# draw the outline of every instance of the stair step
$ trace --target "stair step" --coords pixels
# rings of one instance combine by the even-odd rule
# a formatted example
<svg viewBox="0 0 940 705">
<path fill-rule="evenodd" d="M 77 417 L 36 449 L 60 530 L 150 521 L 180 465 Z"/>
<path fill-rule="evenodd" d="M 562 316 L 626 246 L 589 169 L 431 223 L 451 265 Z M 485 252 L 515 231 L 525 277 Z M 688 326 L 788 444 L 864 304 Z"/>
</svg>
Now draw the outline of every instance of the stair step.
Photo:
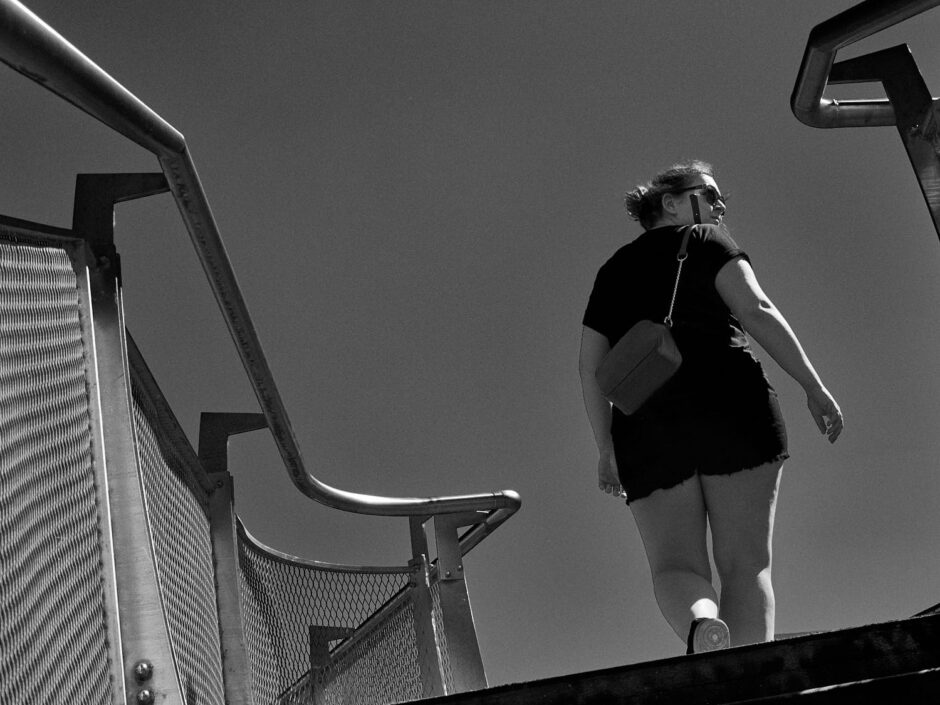
<svg viewBox="0 0 940 705">
<path fill-rule="evenodd" d="M 802 705 L 859 705 L 863 703 L 891 703 L 898 705 L 909 703 L 932 703 L 940 700 L 940 667 L 920 671 L 817 688 L 774 696 L 730 702 L 722 705 L 787 705 L 791 703 Z"/>
<path fill-rule="evenodd" d="M 429 705 L 597 705 L 610 703 L 672 705 L 763 703 L 786 702 L 780 698 L 804 698 L 809 702 L 861 702 L 850 698 L 861 692 L 898 688 L 904 692 L 936 687 L 940 665 L 940 613 L 897 621 L 803 636 L 773 642 L 503 686 L 423 701 Z"/>
</svg>

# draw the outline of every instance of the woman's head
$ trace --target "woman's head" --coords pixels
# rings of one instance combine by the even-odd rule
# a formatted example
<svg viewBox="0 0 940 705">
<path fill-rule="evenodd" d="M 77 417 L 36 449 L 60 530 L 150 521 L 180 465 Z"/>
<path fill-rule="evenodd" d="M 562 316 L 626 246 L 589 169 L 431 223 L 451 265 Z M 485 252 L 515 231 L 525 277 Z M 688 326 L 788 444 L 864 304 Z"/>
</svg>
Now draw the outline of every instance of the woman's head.
<svg viewBox="0 0 940 705">
<path fill-rule="evenodd" d="M 705 194 L 707 198 L 701 199 L 703 222 L 720 223 L 725 210 L 724 198 L 720 194 L 715 181 L 712 166 L 704 161 L 694 160 L 676 164 L 653 177 L 650 181 L 631 190 L 625 195 L 625 207 L 630 217 L 640 222 L 645 230 L 662 225 L 681 225 L 693 222 L 689 196 L 700 186 L 702 191 L 712 191 Z"/>
</svg>

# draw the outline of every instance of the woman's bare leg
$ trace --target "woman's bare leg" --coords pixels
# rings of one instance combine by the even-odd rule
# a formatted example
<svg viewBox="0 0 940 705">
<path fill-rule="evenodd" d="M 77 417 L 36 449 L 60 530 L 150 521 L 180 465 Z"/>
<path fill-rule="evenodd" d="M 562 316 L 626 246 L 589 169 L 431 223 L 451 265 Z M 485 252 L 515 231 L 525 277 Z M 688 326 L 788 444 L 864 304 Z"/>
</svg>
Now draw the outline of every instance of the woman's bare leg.
<svg viewBox="0 0 940 705">
<path fill-rule="evenodd" d="M 774 639 L 775 600 L 771 579 L 772 539 L 776 502 L 783 462 L 778 462 L 728 475 L 703 476 L 701 480 L 712 536 L 713 554 L 721 585 L 720 616 L 729 626 L 733 645 L 762 642 Z"/>
<path fill-rule="evenodd" d="M 686 641 L 693 618 L 718 616 L 717 595 L 711 581 L 711 570 L 707 552 L 705 500 L 698 477 L 693 477 L 679 485 L 668 489 L 656 491 L 647 497 L 631 502 L 630 506 L 643 541 L 650 566 L 656 600 L 664 616 L 678 636 Z"/>
</svg>

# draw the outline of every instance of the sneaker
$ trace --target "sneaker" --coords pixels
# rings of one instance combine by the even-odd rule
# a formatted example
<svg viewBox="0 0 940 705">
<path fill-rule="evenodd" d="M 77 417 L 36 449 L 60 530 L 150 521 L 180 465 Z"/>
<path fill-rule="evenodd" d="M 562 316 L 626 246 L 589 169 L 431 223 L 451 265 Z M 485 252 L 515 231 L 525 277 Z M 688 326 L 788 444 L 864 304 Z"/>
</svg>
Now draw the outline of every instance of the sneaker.
<svg viewBox="0 0 940 705">
<path fill-rule="evenodd" d="M 729 628 L 725 622 L 717 618 L 698 618 L 692 622 L 687 643 L 687 654 L 698 653 L 728 648 L 731 646 Z"/>
</svg>

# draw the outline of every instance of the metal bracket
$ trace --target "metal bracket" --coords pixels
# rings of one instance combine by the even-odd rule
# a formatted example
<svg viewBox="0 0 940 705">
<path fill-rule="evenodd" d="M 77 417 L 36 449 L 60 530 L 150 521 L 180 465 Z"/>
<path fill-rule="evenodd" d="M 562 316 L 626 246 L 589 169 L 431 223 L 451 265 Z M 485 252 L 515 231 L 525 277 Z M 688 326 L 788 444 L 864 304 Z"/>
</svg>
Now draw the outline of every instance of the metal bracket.
<svg viewBox="0 0 940 705">
<path fill-rule="evenodd" d="M 409 524 L 412 553 L 412 559 L 409 563 L 413 565 L 430 560 L 426 524 L 431 519 L 430 515 L 423 516 L 413 516 L 409 517 Z"/>
<path fill-rule="evenodd" d="M 894 112 L 896 126 L 908 155 L 937 231 L 940 237 L 940 112 L 907 45 L 903 44 L 833 64 L 830 71 L 828 83 L 837 84 L 867 82 L 881 82 Z"/>
<path fill-rule="evenodd" d="M 353 629 L 346 627 L 311 625 L 309 629 L 310 641 L 310 660 L 311 670 L 314 671 L 325 668 L 331 665 L 330 651 L 329 646 L 330 642 L 347 638 L 353 634 Z"/>
<path fill-rule="evenodd" d="M 120 278 L 119 258 L 114 245 L 114 204 L 170 191 L 163 173 L 119 173 L 115 174 L 77 174 L 73 211 L 72 229 L 75 235 L 86 240 L 100 266 L 108 266 Z"/>
<path fill-rule="evenodd" d="M 225 413 L 205 412 L 200 415 L 200 422 L 198 448 L 198 458 L 206 472 L 210 474 L 222 472 L 227 472 L 227 444 L 230 436 L 246 432 L 267 428 L 267 423 L 263 414 L 253 413 Z"/>
<path fill-rule="evenodd" d="M 165 176 L 161 173 L 119 173 L 115 174 L 77 174 L 72 226 L 74 232 L 88 240 L 92 244 L 113 244 L 113 231 L 114 225 L 113 210 L 116 203 L 168 192 L 169 188 Z"/>
<path fill-rule="evenodd" d="M 438 515 L 434 517 L 434 527 L 437 552 L 438 571 L 439 581 L 464 580 L 462 553 L 459 542 L 458 528 L 478 524 L 485 518 L 485 513 L 471 512 L 458 513 Z"/>
<path fill-rule="evenodd" d="M 818 25 L 811 31 L 791 99 L 791 107 L 796 117 L 805 124 L 818 128 L 896 126 L 906 149 L 938 235 L 940 237 L 940 99 L 932 99 L 907 45 L 898 46 L 833 64 L 839 50 L 940 4 L 940 0 L 866 0 Z M 823 97 L 828 83 L 882 82 L 888 100 L 832 100 Z"/>
</svg>

